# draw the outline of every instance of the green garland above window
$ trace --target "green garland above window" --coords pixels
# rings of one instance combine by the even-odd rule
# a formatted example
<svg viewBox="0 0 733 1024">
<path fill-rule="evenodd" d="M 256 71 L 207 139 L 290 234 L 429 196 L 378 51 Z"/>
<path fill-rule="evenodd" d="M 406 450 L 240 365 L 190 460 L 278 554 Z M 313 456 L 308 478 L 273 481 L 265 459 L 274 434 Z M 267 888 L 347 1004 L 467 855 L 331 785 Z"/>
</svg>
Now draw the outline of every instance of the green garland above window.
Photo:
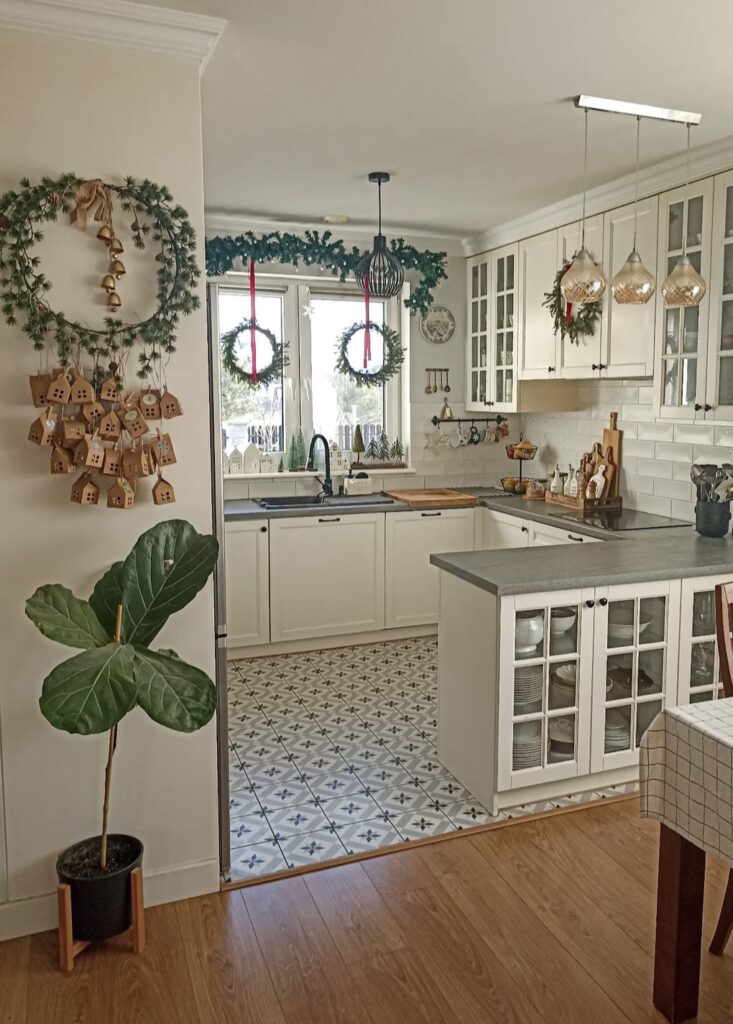
<svg viewBox="0 0 733 1024">
<path fill-rule="evenodd" d="M 597 322 L 601 315 L 601 302 L 586 303 L 573 308 L 571 303 L 567 305 L 560 289 L 560 282 L 571 264 L 567 263 L 557 271 L 552 291 L 546 293 L 542 305 L 548 308 L 553 320 L 555 333 L 560 332 L 561 339 L 568 338 L 572 344 L 579 345 L 579 336 L 588 336 L 594 333 Z"/>
<path fill-rule="evenodd" d="M 338 338 L 336 370 L 352 379 L 358 387 L 375 387 L 383 385 L 397 373 L 404 360 L 404 351 L 401 346 L 399 334 L 388 326 L 369 321 L 369 330 L 382 335 L 384 353 L 382 366 L 376 371 L 369 371 L 355 368 L 348 359 L 348 347 L 353 337 L 366 329 L 367 323 L 363 321 L 352 324 Z"/>
<path fill-rule="evenodd" d="M 278 231 L 257 235 L 252 232 L 237 236 L 221 236 L 206 240 L 206 271 L 208 276 L 220 276 L 232 270 L 235 260 L 252 261 L 258 265 L 275 262 L 294 265 L 319 266 L 345 281 L 366 253 L 355 246 L 347 249 L 342 240 L 334 240 L 330 231 L 319 232 L 307 230 L 303 237 Z M 448 279 L 445 267 L 446 253 L 427 250 L 418 250 L 399 237 L 389 243 L 390 249 L 405 270 L 417 270 L 420 278 L 405 303 L 412 313 L 426 314 L 432 305 L 434 290 L 441 280 Z"/>
</svg>

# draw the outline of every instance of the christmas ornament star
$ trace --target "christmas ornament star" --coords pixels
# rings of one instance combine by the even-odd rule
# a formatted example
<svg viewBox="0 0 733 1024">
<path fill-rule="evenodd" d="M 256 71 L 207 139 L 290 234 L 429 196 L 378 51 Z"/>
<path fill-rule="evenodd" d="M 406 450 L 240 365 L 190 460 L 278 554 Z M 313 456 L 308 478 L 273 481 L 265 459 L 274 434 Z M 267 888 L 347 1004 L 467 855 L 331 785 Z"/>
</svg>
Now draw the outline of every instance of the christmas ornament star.
<svg viewBox="0 0 733 1024">
<path fill-rule="evenodd" d="M 307 302 L 302 308 L 302 315 L 309 319 L 313 316 L 315 311 L 314 306 L 312 302 Z"/>
</svg>

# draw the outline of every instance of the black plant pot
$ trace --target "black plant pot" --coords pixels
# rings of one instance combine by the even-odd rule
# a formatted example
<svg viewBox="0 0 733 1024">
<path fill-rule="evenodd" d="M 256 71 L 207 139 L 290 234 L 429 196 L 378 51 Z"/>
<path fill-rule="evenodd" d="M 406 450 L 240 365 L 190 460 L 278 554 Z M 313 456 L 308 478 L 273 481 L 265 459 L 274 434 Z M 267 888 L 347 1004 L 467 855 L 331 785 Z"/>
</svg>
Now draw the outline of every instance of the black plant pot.
<svg viewBox="0 0 733 1024">
<path fill-rule="evenodd" d="M 110 834 L 108 838 L 108 868 L 104 871 L 99 867 L 101 840 L 99 836 L 83 840 L 66 849 L 59 855 L 56 866 L 59 882 L 69 884 L 71 892 L 73 935 L 76 940 L 99 941 L 113 937 L 128 930 L 132 922 L 131 895 L 131 872 L 142 863 L 143 845 L 137 838 L 120 834 Z"/>
</svg>

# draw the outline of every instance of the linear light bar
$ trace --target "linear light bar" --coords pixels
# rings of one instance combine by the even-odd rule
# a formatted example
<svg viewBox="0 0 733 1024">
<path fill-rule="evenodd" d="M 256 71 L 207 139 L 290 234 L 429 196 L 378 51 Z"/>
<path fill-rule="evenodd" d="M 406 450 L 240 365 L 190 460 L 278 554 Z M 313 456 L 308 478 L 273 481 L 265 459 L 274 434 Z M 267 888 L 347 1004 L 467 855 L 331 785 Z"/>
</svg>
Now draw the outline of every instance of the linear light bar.
<svg viewBox="0 0 733 1024">
<path fill-rule="evenodd" d="M 696 125 L 701 122 L 702 115 L 698 113 L 682 111 L 659 107 L 585 95 L 581 94 L 574 99 L 576 107 L 653 119 Z"/>
</svg>

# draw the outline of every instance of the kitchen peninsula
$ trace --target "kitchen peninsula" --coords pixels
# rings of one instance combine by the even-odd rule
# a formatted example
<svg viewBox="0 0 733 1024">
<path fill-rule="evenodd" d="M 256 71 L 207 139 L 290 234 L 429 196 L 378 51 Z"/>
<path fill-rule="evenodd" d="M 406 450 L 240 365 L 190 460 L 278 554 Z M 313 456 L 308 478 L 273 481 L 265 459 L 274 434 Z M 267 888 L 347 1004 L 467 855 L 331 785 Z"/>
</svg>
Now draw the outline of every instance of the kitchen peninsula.
<svg viewBox="0 0 733 1024">
<path fill-rule="evenodd" d="M 636 781 L 640 739 L 662 707 L 717 698 L 720 684 L 715 638 L 713 591 L 716 584 L 733 576 L 733 541 L 701 538 L 688 526 L 606 533 L 606 543 L 577 546 L 562 541 L 556 518 L 538 502 L 526 513 L 515 500 L 502 504 L 502 520 L 522 515 L 533 532 L 552 522 L 557 538 L 533 542 L 556 545 L 540 553 L 531 547 L 431 555 L 431 563 L 440 570 L 438 751 L 441 762 L 494 813 L 503 808 Z M 601 531 L 578 524 L 566 538 L 596 540 Z"/>
</svg>

